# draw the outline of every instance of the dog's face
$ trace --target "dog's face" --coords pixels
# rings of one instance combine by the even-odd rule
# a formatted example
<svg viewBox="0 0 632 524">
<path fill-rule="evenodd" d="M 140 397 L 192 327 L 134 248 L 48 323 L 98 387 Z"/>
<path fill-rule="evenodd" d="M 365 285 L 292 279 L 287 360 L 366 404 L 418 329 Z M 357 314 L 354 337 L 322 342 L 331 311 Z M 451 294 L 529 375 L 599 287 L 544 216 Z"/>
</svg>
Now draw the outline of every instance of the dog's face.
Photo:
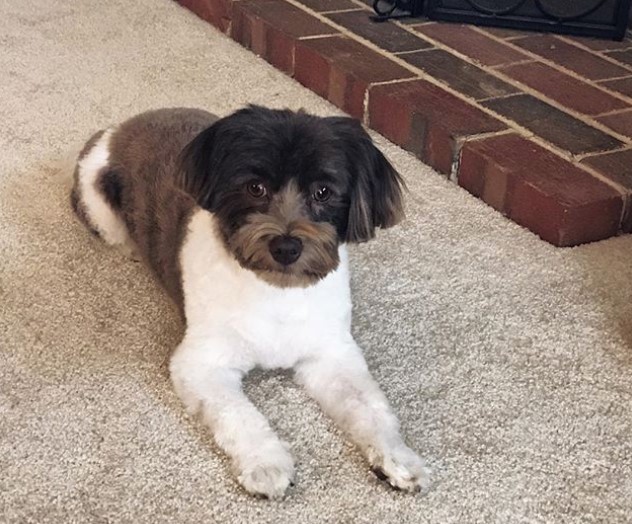
<svg viewBox="0 0 632 524">
<path fill-rule="evenodd" d="M 373 237 L 377 227 L 387 228 L 395 224 L 402 218 L 401 181 L 399 175 L 376 147 L 358 122 L 350 118 L 321 118 L 302 113 L 251 106 L 220 120 L 196 137 L 184 150 L 181 157 L 181 186 L 204 208 L 215 214 L 227 249 L 243 267 L 252 271 L 268 283 L 281 287 L 311 285 L 338 267 L 338 248 L 341 243 L 366 241 Z"/>
</svg>

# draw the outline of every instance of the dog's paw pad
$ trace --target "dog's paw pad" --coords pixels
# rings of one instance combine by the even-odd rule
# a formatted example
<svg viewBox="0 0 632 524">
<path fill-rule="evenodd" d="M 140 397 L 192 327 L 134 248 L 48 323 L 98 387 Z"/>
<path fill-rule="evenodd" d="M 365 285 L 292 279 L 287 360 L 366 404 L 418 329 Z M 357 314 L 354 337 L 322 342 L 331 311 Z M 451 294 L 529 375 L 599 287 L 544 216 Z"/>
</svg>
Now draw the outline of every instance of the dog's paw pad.
<svg viewBox="0 0 632 524">
<path fill-rule="evenodd" d="M 372 466 L 372 470 L 378 479 L 386 482 L 395 489 L 408 491 L 412 492 L 425 491 L 429 488 L 430 482 L 430 471 L 424 464 L 421 458 L 408 448 L 404 446 L 395 450 L 391 450 L 378 459 Z"/>
<path fill-rule="evenodd" d="M 241 485 L 251 494 L 270 499 L 277 499 L 282 498 L 289 487 L 294 485 L 293 480 L 294 472 L 293 465 L 284 460 L 284 463 L 276 464 L 260 464 L 245 470 L 239 474 L 238 479 Z"/>
</svg>

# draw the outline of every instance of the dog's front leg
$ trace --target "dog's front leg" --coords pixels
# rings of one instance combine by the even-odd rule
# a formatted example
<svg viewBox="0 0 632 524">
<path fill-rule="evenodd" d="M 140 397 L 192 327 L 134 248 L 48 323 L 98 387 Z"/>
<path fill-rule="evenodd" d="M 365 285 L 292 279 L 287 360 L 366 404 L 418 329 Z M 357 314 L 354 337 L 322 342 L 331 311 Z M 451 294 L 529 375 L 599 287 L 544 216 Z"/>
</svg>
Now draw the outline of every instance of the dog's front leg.
<svg viewBox="0 0 632 524">
<path fill-rule="evenodd" d="M 350 341 L 335 348 L 331 347 L 321 353 L 303 361 L 296 368 L 296 378 L 319 403 L 323 409 L 352 439 L 363 451 L 377 476 L 387 481 L 395 488 L 414 491 L 427 487 L 429 472 L 418 455 L 405 445 L 399 431 L 399 423 L 380 388 L 370 374 L 360 350 L 354 342 Z"/>
<path fill-rule="evenodd" d="M 226 342 L 220 339 L 191 343 L 185 339 L 175 352 L 170 363 L 170 372 L 175 389 L 190 413 L 199 413 L 211 429 L 216 443 L 230 458 L 239 482 L 250 493 L 271 498 L 281 498 L 292 481 L 294 471 L 294 462 L 287 444 L 278 438 L 265 418 L 247 398 L 242 390 L 241 381 L 244 375 L 250 368 L 246 363 L 233 360 Z"/>
</svg>

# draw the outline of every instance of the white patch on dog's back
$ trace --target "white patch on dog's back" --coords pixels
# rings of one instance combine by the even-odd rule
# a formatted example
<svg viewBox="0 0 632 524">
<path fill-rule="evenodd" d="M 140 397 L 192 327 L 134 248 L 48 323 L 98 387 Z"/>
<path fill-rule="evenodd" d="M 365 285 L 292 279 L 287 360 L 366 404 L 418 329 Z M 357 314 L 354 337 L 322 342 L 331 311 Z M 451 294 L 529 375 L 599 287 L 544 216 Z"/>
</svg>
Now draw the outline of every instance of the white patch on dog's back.
<svg viewBox="0 0 632 524">
<path fill-rule="evenodd" d="M 92 148 L 78 163 L 78 179 L 79 197 L 84 207 L 87 218 L 90 224 L 100 235 L 106 243 L 119 246 L 126 246 L 130 244 L 129 234 L 124 222 L 112 208 L 98 187 L 98 180 L 104 168 L 108 168 L 110 153 L 109 148 L 111 139 L 114 129 L 110 128 L 104 132 Z"/>
</svg>

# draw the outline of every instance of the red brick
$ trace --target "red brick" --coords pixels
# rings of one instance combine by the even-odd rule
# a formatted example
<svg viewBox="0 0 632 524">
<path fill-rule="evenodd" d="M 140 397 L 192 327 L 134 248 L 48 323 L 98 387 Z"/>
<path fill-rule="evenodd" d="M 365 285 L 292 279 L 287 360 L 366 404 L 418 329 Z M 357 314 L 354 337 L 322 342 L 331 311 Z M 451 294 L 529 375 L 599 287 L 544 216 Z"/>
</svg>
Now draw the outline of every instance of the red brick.
<svg viewBox="0 0 632 524">
<path fill-rule="evenodd" d="M 615 51 L 604 53 L 609 57 L 629 66 L 632 66 L 632 49 L 626 49 L 628 50 Z M 626 70 L 627 74 L 629 74 L 630 70 Z"/>
<path fill-rule="evenodd" d="M 235 7 L 249 16 L 262 20 L 279 31 L 292 37 L 296 38 L 337 33 L 337 31 L 331 27 L 305 11 L 294 6 L 282 0 L 242 0 L 236 3 Z"/>
<path fill-rule="evenodd" d="M 622 233 L 628 233 L 632 232 L 632 171 L 629 169 L 632 164 L 632 150 L 628 149 L 594 156 L 584 159 L 582 163 L 591 167 L 623 188 L 627 195 L 626 203 L 627 207 L 622 220 Z"/>
<path fill-rule="evenodd" d="M 256 53 L 261 54 L 265 49 L 265 26 L 261 21 L 253 19 L 244 15 L 240 11 L 236 10 L 231 29 L 231 37 L 243 46 L 252 50 Z"/>
<path fill-rule="evenodd" d="M 594 115 L 628 107 L 625 102 L 606 93 L 589 84 L 557 70 L 543 63 L 530 63 L 499 68 L 500 71 L 565 106 L 576 111 L 589 115 Z"/>
<path fill-rule="evenodd" d="M 299 40 L 296 45 L 295 76 L 298 81 L 360 120 L 364 113 L 364 100 L 369 84 L 411 78 L 414 74 L 382 55 L 351 39 L 336 36 L 318 39 Z"/>
<path fill-rule="evenodd" d="M 231 20 L 231 12 L 233 0 L 175 0 L 180 4 L 193 12 L 199 17 L 215 26 L 223 32 L 228 32 Z"/>
<path fill-rule="evenodd" d="M 278 69 L 291 75 L 294 71 L 294 39 L 286 34 L 272 30 L 268 30 L 267 35 L 265 49 L 262 54 L 273 65 Z"/>
<path fill-rule="evenodd" d="M 505 166 L 490 159 L 487 151 L 481 151 L 478 141 L 465 142 L 461 152 L 457 176 L 459 185 L 501 213 L 507 214 L 507 194 L 509 181 L 512 171 Z"/>
<path fill-rule="evenodd" d="M 466 142 L 462 150 L 458 176 L 459 184 L 475 195 L 487 201 L 510 218 L 556 246 L 571 246 L 607 238 L 616 234 L 619 230 L 624 200 L 622 194 L 569 161 L 542 148 L 528 139 L 514 134 L 510 134 Z"/>
<path fill-rule="evenodd" d="M 510 119 L 560 148 L 574 154 L 611 150 L 623 146 L 620 141 L 600 130 L 587 124 L 560 110 L 530 95 L 521 94 L 514 96 L 487 101 L 483 105 Z"/>
<path fill-rule="evenodd" d="M 583 160 L 582 163 L 592 167 L 611 180 L 622 186 L 632 192 L 632 169 L 629 168 L 632 166 L 632 148 L 620 151 L 606 153 L 589 157 Z"/>
<path fill-rule="evenodd" d="M 449 173 L 458 148 L 458 142 L 460 138 L 482 133 L 498 131 L 505 129 L 504 124 L 485 113 L 476 107 L 458 98 L 439 87 L 423 80 L 405 82 L 371 87 L 369 95 L 369 120 L 370 126 L 394 142 L 415 154 L 425 162 L 442 172 Z"/>
<path fill-rule="evenodd" d="M 632 138 L 632 110 L 628 110 L 623 112 L 604 116 L 596 118 L 596 120 L 602 123 L 618 133 L 625 136 Z"/>
<path fill-rule="evenodd" d="M 435 23 L 425 25 L 415 28 L 418 32 L 440 42 L 480 64 L 490 66 L 504 65 L 529 59 L 529 56 L 482 33 L 469 26 L 453 24 Z"/>
<path fill-rule="evenodd" d="M 552 35 L 544 35 L 520 39 L 513 43 L 518 46 L 549 60 L 590 80 L 601 80 L 619 77 L 629 74 L 628 70 L 602 58 L 596 54 L 568 43 Z"/>
<path fill-rule="evenodd" d="M 353 11 L 355 12 L 336 13 L 328 15 L 331 20 L 385 50 L 391 52 L 406 52 L 430 48 L 432 45 L 408 31 L 398 26 L 391 22 L 376 22 L 370 19 L 370 11 Z"/>
<path fill-rule="evenodd" d="M 632 98 L 632 75 L 631 77 L 614 80 L 599 82 L 599 84 L 608 89 L 622 94 Z"/>
<path fill-rule="evenodd" d="M 495 27 L 485 27 L 481 29 L 490 34 L 498 38 L 506 40 L 513 40 L 513 39 L 525 37 L 533 35 L 533 32 L 528 32 L 505 28 Z"/>
<path fill-rule="evenodd" d="M 596 51 L 617 50 L 631 48 L 632 44 L 629 40 L 619 41 L 577 37 L 571 39 L 575 42 Z"/>
<path fill-rule="evenodd" d="M 334 29 L 306 12 L 282 0 L 244 0 L 235 3 L 233 10 L 233 23 L 231 33 L 232 38 L 263 57 L 277 68 L 289 74 L 294 74 L 294 62 L 295 44 L 298 38 L 306 36 L 313 36 L 337 33 Z"/>
<path fill-rule="evenodd" d="M 357 9 L 360 7 L 350 0 L 299 0 L 297 1 L 316 12 L 323 12 L 340 10 L 351 9 Z"/>
<path fill-rule="evenodd" d="M 508 95 L 517 92 L 516 88 L 466 61 L 461 59 L 450 53 L 441 49 L 437 49 L 401 55 L 402 59 L 448 85 L 454 89 L 476 100 L 492 98 Z"/>
</svg>

